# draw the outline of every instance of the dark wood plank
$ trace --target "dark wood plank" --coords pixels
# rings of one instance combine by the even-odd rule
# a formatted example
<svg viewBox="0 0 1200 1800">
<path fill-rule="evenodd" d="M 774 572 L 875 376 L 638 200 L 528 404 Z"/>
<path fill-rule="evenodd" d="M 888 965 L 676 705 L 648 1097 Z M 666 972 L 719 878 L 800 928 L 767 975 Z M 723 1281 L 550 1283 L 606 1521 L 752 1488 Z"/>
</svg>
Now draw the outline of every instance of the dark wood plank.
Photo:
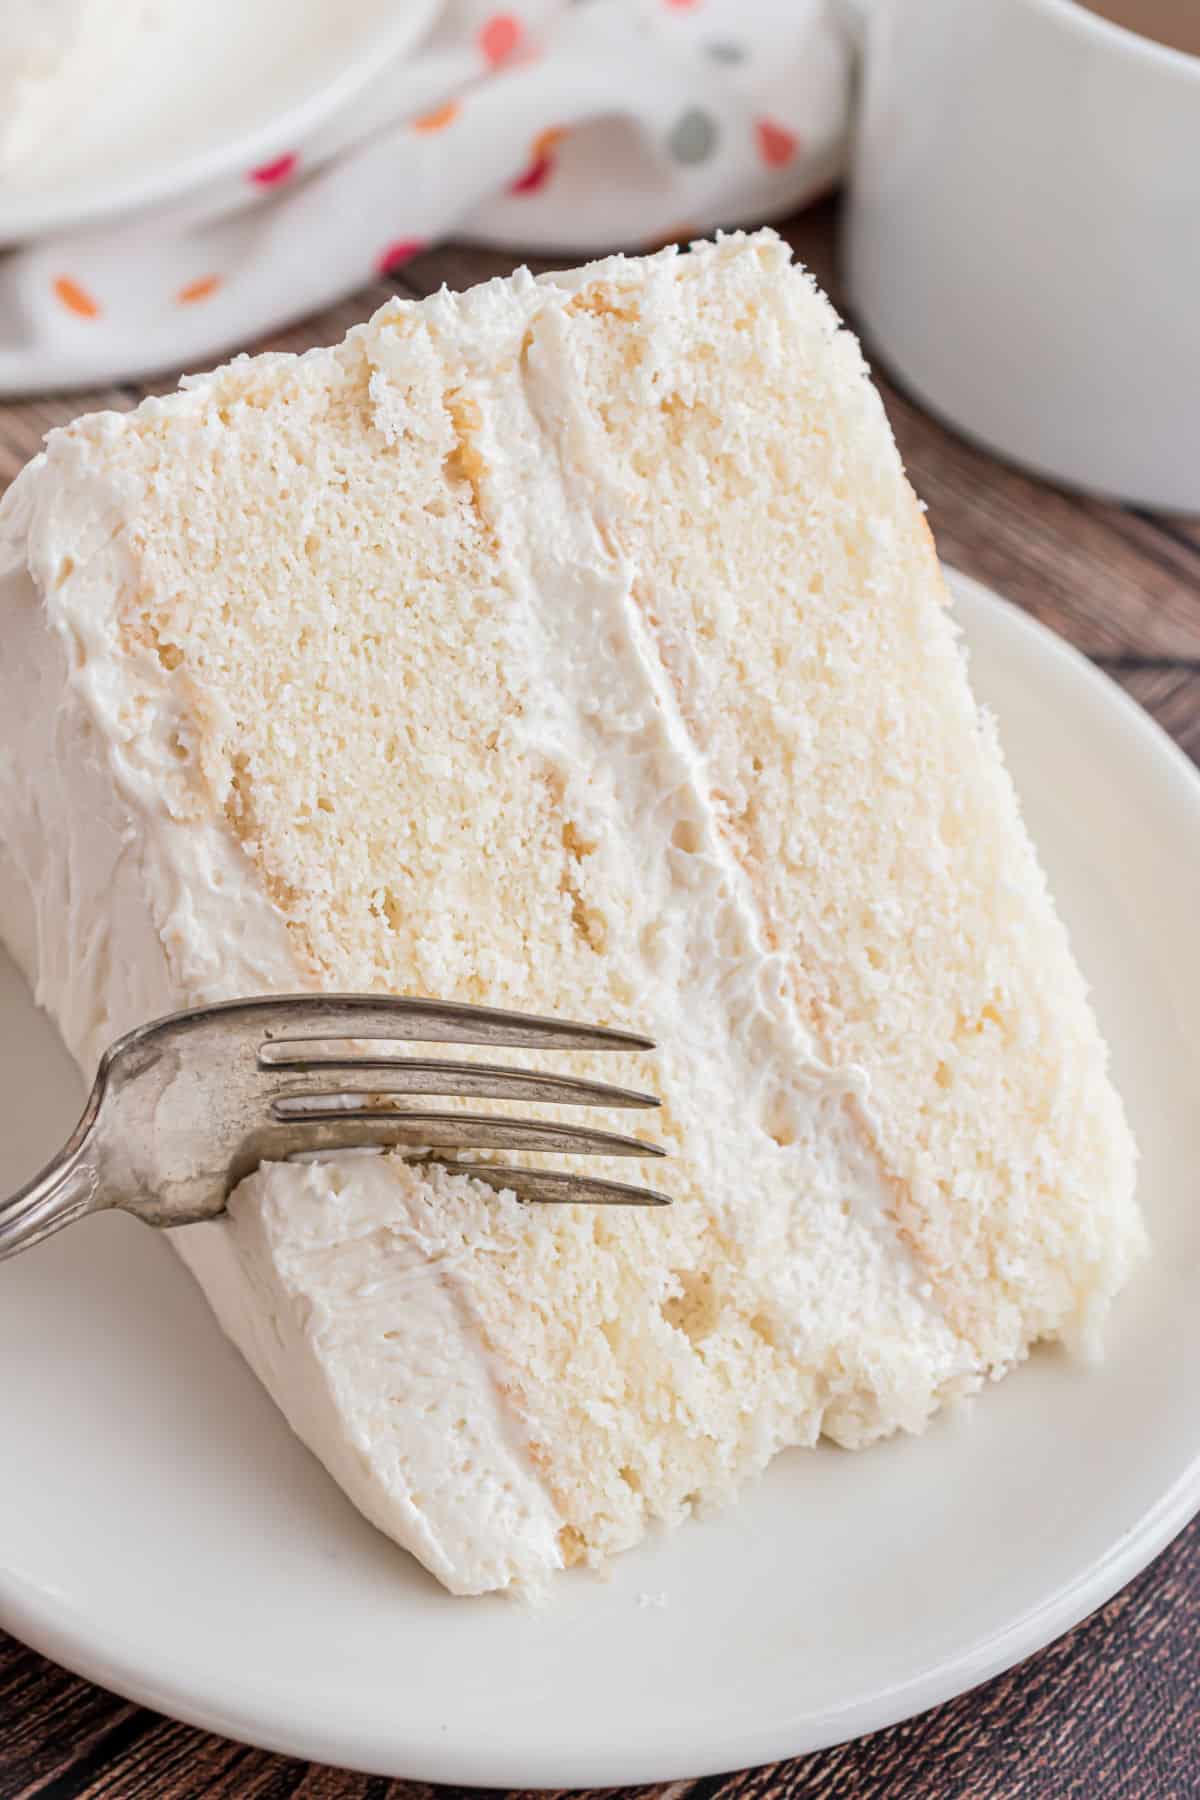
<svg viewBox="0 0 1200 1800">
<path fill-rule="evenodd" d="M 5 1800 L 43 1787 L 87 1755 L 130 1718 L 139 1717 L 137 1710 L 101 1689 L 77 1681 L 55 1665 L 15 1645 L 12 1639 L 0 1638 L 0 1788 Z"/>
<path fill-rule="evenodd" d="M 1180 515 L 1168 514 L 1159 516 L 1157 522 L 1161 528 L 1193 545 L 1200 546 L 1200 515 Z"/>
<path fill-rule="evenodd" d="M 775 1767 L 666 1788 L 627 1791 L 633 1800 L 921 1800 L 1186 1800 L 1200 1791 L 1200 1530 L 1200 1520 L 1098 1615 L 1021 1667 L 923 1717 L 865 1740 Z M 914 484 L 927 502 L 943 555 L 1034 612 L 1102 662 L 1193 758 L 1200 762 L 1200 520 L 1151 517 L 1054 489 L 996 461 L 930 417 L 879 370 L 885 403 Z M 326 1769 L 257 1751 L 158 1717 L 73 1677 L 0 1634 L 0 1800 L 385 1800 L 434 1800 L 436 1789 Z M 325 314 L 248 347 L 292 351 L 336 339 L 396 291 L 413 297 L 507 273 L 520 258 L 451 245 L 431 252 Z M 0 488 L 36 450 L 47 428 L 95 407 L 128 408 L 145 392 L 169 391 L 173 378 L 153 384 L 0 406 Z M 837 208 L 825 204 L 794 220 L 785 234 L 843 308 L 836 263 Z"/>
</svg>

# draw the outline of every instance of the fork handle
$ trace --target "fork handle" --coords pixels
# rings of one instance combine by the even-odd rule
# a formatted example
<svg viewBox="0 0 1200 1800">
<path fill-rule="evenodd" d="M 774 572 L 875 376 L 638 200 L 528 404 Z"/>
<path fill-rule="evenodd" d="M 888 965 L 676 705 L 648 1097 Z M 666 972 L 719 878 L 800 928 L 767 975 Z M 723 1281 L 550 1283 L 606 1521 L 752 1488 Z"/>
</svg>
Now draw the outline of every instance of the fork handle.
<svg viewBox="0 0 1200 1800">
<path fill-rule="evenodd" d="M 93 1157 L 85 1153 L 88 1147 L 77 1141 L 79 1134 L 44 1169 L 6 1202 L 0 1202 L 0 1261 L 30 1247 L 99 1207 L 101 1203 L 99 1170 Z"/>
</svg>

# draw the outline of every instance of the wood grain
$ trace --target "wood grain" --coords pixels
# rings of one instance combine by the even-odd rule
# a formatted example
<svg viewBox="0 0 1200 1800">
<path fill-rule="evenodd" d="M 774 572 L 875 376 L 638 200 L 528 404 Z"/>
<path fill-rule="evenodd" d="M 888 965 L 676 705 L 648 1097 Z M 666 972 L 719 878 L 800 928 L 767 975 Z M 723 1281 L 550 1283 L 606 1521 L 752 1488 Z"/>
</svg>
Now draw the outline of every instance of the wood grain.
<svg viewBox="0 0 1200 1800">
<path fill-rule="evenodd" d="M 1007 1675 L 927 1715 L 867 1739 L 774 1767 L 624 1794 L 658 1800 L 1012 1800 L 1180 1800 L 1200 1795 L 1200 1527 L 1198 1520 L 1116 1599 L 1071 1634 Z M 877 371 L 892 425 L 945 557 L 1005 593 L 1101 662 L 1195 761 L 1200 762 L 1200 520 L 1152 516 L 1068 494 L 1001 463 L 948 430 Z M 433 1789 L 309 1765 L 261 1752 L 173 1723 L 84 1682 L 0 1634 L 0 1800 L 397 1800 L 427 1800 Z M 251 348 L 294 350 L 336 338 L 396 290 L 415 296 L 509 272 L 516 258 L 449 245 L 408 265 L 400 282 L 376 285 L 330 312 Z M 129 408 L 146 392 L 169 389 L 170 377 L 159 383 L 0 407 L 0 486 L 10 480 L 50 427 L 93 407 Z M 830 203 L 799 218 L 785 233 L 837 300 L 836 210 Z"/>
</svg>

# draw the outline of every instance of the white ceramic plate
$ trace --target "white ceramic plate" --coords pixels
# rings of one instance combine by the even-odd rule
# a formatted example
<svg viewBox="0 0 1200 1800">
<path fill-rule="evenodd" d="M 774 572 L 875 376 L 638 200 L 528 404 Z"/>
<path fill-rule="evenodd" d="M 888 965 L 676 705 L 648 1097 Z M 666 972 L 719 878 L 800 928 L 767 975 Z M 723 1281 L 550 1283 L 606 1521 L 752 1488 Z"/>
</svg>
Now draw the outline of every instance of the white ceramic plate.
<svg viewBox="0 0 1200 1800">
<path fill-rule="evenodd" d="M 0 244 L 25 241 L 175 198 L 221 176 L 248 172 L 293 149 L 418 37 L 435 11 L 435 0 L 203 0 L 165 0 L 151 11 L 152 26 L 139 35 L 86 104 L 61 122 L 50 142 L 0 181 Z"/>
<path fill-rule="evenodd" d="M 827 1448 L 783 1457 L 737 1509 L 653 1542 L 620 1561 L 607 1583 L 582 1573 L 562 1577 L 546 1610 L 452 1599 L 356 1515 L 287 1429 L 218 1330 L 165 1240 L 121 1217 L 93 1220 L 0 1269 L 0 1624 L 72 1668 L 167 1713 L 284 1752 L 385 1773 L 462 1784 L 586 1786 L 696 1775 L 799 1753 L 912 1715 L 1013 1663 L 1077 1621 L 1140 1569 L 1200 1506 L 1200 937 L 1200 779 L 1156 727 L 1084 660 L 1017 612 L 957 580 L 979 693 L 994 709 L 1027 812 L 1095 992 L 1143 1152 L 1142 1193 L 1157 1253 L 1117 1308 L 1105 1365 L 1089 1370 L 1043 1352 L 964 1415 L 856 1457 Z M 80 1088 L 11 971 L 0 993 L 0 1192 L 32 1168 L 73 1121 Z"/>
</svg>

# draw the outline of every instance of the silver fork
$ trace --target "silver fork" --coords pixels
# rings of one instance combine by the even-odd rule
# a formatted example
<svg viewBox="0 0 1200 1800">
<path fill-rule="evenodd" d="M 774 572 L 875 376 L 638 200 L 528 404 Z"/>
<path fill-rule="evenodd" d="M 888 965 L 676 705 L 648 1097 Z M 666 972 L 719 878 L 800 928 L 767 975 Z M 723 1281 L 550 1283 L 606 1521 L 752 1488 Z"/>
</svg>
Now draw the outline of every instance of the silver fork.
<svg viewBox="0 0 1200 1800">
<path fill-rule="evenodd" d="M 80 1122 L 59 1155 L 0 1208 L 0 1260 L 12 1255 L 89 1213 L 116 1207 L 160 1228 L 193 1223 L 219 1216 L 236 1184 L 262 1163 L 307 1153 L 366 1148 L 409 1148 L 417 1161 L 452 1161 L 447 1152 L 469 1149 L 569 1152 L 574 1154 L 651 1158 L 665 1153 L 647 1140 L 532 1118 L 397 1108 L 392 1097 L 469 1097 L 584 1106 L 650 1108 L 660 1104 L 653 1095 L 524 1068 L 386 1054 L 383 1044 L 404 1041 L 595 1051 L 652 1050 L 650 1039 L 619 1031 L 473 1006 L 369 995 L 304 995 L 236 1001 L 173 1015 L 130 1032 L 105 1053 Z M 527 1201 L 663 1205 L 669 1198 L 652 1190 L 560 1170 L 470 1162 L 457 1165 L 493 1187 L 510 1189 Z M 372 1050 L 346 1040 L 375 1040 Z"/>
</svg>

